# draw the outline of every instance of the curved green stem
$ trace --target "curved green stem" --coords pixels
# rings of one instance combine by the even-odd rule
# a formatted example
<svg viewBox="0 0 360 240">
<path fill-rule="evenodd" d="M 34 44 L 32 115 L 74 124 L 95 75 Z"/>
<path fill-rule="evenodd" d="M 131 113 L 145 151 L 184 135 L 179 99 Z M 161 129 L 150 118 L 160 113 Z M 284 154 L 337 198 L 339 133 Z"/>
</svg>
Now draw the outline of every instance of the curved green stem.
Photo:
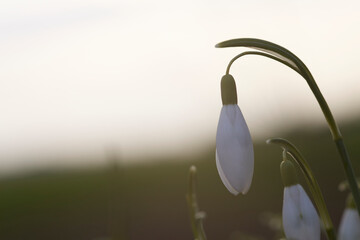
<svg viewBox="0 0 360 240">
<path fill-rule="evenodd" d="M 328 106 L 312 75 L 306 66 L 298 57 L 288 50 L 276 44 L 263 40 L 259 39 L 247 38 L 241 38 L 239 39 L 234 39 L 222 42 L 217 44 L 216 47 L 220 48 L 231 47 L 247 47 L 252 48 L 266 52 L 282 60 L 287 62 L 295 67 L 297 67 L 302 76 L 304 77 L 319 103 L 322 110 L 329 124 L 334 140 L 342 137 L 336 123 Z"/>
<path fill-rule="evenodd" d="M 267 143 L 273 143 L 281 145 L 286 151 L 294 160 L 298 164 L 304 175 L 310 191 L 313 197 L 315 203 L 319 212 L 320 217 L 323 223 L 327 237 L 330 240 L 336 239 L 336 236 L 334 228 L 327 208 L 322 194 L 319 186 L 313 174 L 309 165 L 305 159 L 297 149 L 297 148 L 285 139 L 277 138 L 267 140 Z"/>
<path fill-rule="evenodd" d="M 314 95 L 318 102 L 325 117 L 337 148 L 342 160 L 342 163 L 348 180 L 351 191 L 352 191 L 359 215 L 360 213 L 360 194 L 357 185 L 355 175 L 349 156 L 342 138 L 342 136 L 328 105 L 316 83 L 311 73 L 303 62 L 294 54 L 288 50 L 276 44 L 259 39 L 249 38 L 242 38 L 238 39 L 234 39 L 222 42 L 215 46 L 219 48 L 232 47 L 247 47 L 266 52 L 269 54 L 258 54 L 278 61 L 288 66 L 300 74 L 307 82 Z"/>
<path fill-rule="evenodd" d="M 291 68 L 295 71 L 301 75 L 303 75 L 302 74 L 296 66 L 294 66 L 290 63 L 289 62 L 275 56 L 265 53 L 257 51 L 247 51 L 242 53 L 241 53 L 234 57 L 229 63 L 226 70 L 226 74 L 229 74 L 230 69 L 233 63 L 239 58 L 246 55 L 258 55 L 270 58 L 286 65 L 290 68 Z"/>
<path fill-rule="evenodd" d="M 186 196 L 187 201 L 189 209 L 190 219 L 193 233 L 194 237 L 195 240 L 206 240 L 206 237 L 205 232 L 203 226 L 203 221 L 202 221 L 205 216 L 205 213 L 200 211 L 199 208 L 196 193 L 196 175 L 197 171 L 195 166 L 191 166 L 189 172 L 189 183 L 188 192 Z"/>
</svg>

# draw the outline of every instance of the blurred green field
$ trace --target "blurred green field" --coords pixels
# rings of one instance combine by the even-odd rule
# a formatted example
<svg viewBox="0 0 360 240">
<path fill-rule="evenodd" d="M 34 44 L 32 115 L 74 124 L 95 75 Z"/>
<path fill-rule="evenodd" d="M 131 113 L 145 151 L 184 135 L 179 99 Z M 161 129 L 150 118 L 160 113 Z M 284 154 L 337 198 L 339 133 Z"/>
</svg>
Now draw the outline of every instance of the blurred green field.
<svg viewBox="0 0 360 240">
<path fill-rule="evenodd" d="M 279 172 L 279 164 L 281 160 L 281 149 L 277 146 L 262 143 L 255 143 L 255 169 L 252 187 L 247 195 L 234 197 L 225 189 L 217 173 L 214 156 L 214 146 L 210 146 L 195 158 L 182 161 L 177 157 L 170 157 L 154 164 L 145 164 L 124 167 L 114 158 L 109 160 L 109 165 L 99 169 L 90 169 L 67 171 L 55 171 L 32 173 L 0 180 L 0 239 L 48 239 L 99 239 L 170 239 L 175 240 L 192 239 L 185 196 L 187 190 L 188 170 L 193 163 L 198 169 L 198 195 L 200 207 L 207 215 L 204 225 L 209 239 L 248 239 L 240 236 L 252 236 L 256 239 L 276 239 L 278 233 L 272 229 L 269 216 L 278 216 L 281 212 L 283 189 Z M 305 131 L 299 128 L 281 136 L 289 140 L 297 146 L 310 163 L 321 187 L 335 225 L 338 225 L 347 193 L 337 191 L 338 183 L 345 179 L 339 157 L 327 128 L 315 129 L 308 127 Z M 360 120 L 340 125 L 352 161 L 355 167 L 355 171 L 359 174 L 360 144 Z"/>
</svg>

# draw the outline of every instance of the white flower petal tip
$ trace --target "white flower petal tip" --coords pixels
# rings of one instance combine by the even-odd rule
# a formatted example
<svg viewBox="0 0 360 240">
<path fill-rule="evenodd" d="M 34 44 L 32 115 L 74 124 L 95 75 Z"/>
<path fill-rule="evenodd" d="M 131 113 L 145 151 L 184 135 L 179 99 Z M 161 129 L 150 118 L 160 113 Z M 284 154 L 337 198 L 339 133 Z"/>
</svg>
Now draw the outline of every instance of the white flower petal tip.
<svg viewBox="0 0 360 240">
<path fill-rule="evenodd" d="M 230 184 L 223 171 L 220 164 L 219 163 L 217 151 L 216 152 L 216 165 L 221 179 L 223 183 L 230 193 L 234 194 L 235 196 L 239 194 L 239 192 Z"/>
<path fill-rule="evenodd" d="M 284 188 L 283 213 L 282 212 L 283 220 L 283 226 L 285 235 L 287 239 L 308 240 L 320 240 L 320 221 L 317 213 L 311 201 L 304 190 L 300 184 L 297 184 Z"/>
<path fill-rule="evenodd" d="M 245 194 L 248 192 L 252 181 L 254 166 L 254 155 L 253 146 L 249 130 L 241 112 L 237 104 L 230 105 L 224 105 L 221 110 L 219 122 L 217 130 L 216 141 L 216 163 L 219 174 L 222 181 L 225 186 L 232 194 L 237 195 L 240 193 Z"/>
<path fill-rule="evenodd" d="M 358 213 L 356 209 L 352 208 L 346 208 L 344 212 L 341 220 L 339 229 L 338 238 L 340 240 L 356 240 L 360 239 L 360 218 Z"/>
</svg>

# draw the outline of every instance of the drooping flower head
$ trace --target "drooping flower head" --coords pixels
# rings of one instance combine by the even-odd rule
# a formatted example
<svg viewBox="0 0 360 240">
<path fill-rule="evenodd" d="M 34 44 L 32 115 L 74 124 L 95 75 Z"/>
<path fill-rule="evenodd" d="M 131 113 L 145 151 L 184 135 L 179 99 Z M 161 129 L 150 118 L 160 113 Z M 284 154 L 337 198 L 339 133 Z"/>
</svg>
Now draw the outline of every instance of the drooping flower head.
<svg viewBox="0 0 360 240">
<path fill-rule="evenodd" d="M 295 168 L 292 162 L 288 160 L 282 162 L 280 167 L 281 171 L 282 179 L 285 186 L 284 191 L 282 216 L 284 232 L 287 239 L 308 240 L 320 240 L 320 223 L 318 215 L 311 201 L 301 185 L 299 183 L 297 177 Z"/>
<path fill-rule="evenodd" d="M 342 217 L 339 228 L 338 239 L 341 240 L 351 240 L 360 239 L 360 218 L 357 210 L 355 204 L 353 197 L 350 193 L 347 200 L 347 205 L 342 216 Z"/>
<path fill-rule="evenodd" d="M 254 157 L 253 146 L 249 130 L 240 109 L 237 104 L 237 96 L 236 87 L 234 79 L 231 75 L 227 74 L 221 79 L 221 93 L 223 105 L 221 112 L 217 130 L 216 141 L 216 163 L 219 174 L 222 181 L 226 187 L 232 194 L 236 195 L 240 193 L 246 194 L 250 187 L 252 180 L 254 165 Z"/>
</svg>

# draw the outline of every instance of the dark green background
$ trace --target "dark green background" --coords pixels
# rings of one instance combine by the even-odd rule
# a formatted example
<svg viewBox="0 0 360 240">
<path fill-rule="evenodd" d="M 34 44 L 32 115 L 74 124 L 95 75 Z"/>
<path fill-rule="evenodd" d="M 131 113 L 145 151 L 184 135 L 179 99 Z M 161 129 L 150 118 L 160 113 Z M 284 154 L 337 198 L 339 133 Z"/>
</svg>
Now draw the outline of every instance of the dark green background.
<svg viewBox="0 0 360 240">
<path fill-rule="evenodd" d="M 0 180 L 0 239 L 54 239 L 168 239 L 177 240 L 192 239 L 185 196 L 187 190 L 188 170 L 193 163 L 198 169 L 198 195 L 200 208 L 207 213 L 204 226 L 209 239 L 274 239 L 280 234 L 270 227 L 276 223 L 281 212 L 283 187 L 280 179 L 279 166 L 281 159 L 281 149 L 277 146 L 264 144 L 265 140 L 260 143 L 255 143 L 255 169 L 252 187 L 247 195 L 234 197 L 225 189 L 217 173 L 214 156 L 215 146 L 211 145 L 194 159 L 181 159 L 173 155 L 159 162 L 126 167 L 121 165 L 121 159 L 110 157 L 108 166 L 98 169 L 88 169 L 68 171 L 42 171 Z M 347 193 L 338 191 L 338 184 L 345 179 L 340 160 L 327 128 L 316 129 L 308 126 L 289 131 L 286 135 L 268 137 L 284 137 L 296 145 L 310 163 L 321 187 L 335 225 L 339 223 Z M 354 120 L 340 126 L 357 174 L 359 169 L 360 147 L 360 120 Z"/>
</svg>

